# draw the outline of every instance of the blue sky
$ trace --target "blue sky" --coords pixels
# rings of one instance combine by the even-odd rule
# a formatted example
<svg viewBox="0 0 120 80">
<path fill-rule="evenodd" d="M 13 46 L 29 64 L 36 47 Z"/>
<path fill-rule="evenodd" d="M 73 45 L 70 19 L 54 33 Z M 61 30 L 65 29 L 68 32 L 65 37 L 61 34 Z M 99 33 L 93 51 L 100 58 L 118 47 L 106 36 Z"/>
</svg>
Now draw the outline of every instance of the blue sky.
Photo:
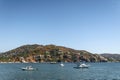
<svg viewBox="0 0 120 80">
<path fill-rule="evenodd" d="M 80 50 L 86 50 L 93 53 L 120 53 L 120 1 L 118 0 L 0 0 L 0 52 L 7 51 L 23 45 L 30 44 L 44 44 L 42 45 L 52 44 L 69 47 L 72 48 Z"/>
</svg>

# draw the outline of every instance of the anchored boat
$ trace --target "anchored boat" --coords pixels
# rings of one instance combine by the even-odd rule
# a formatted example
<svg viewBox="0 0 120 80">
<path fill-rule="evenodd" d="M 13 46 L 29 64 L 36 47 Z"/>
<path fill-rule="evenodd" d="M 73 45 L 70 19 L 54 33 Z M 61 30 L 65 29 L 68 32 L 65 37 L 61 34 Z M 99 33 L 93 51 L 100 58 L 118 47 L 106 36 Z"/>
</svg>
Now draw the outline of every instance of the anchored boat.
<svg viewBox="0 0 120 80">
<path fill-rule="evenodd" d="M 31 71 L 36 70 L 38 69 L 31 67 L 33 66 L 28 66 L 20 68 L 24 71 Z"/>
<path fill-rule="evenodd" d="M 89 65 L 85 64 L 86 63 L 81 63 L 83 64 L 78 65 L 75 67 L 73 67 L 78 69 L 81 68 L 89 68 Z"/>
</svg>

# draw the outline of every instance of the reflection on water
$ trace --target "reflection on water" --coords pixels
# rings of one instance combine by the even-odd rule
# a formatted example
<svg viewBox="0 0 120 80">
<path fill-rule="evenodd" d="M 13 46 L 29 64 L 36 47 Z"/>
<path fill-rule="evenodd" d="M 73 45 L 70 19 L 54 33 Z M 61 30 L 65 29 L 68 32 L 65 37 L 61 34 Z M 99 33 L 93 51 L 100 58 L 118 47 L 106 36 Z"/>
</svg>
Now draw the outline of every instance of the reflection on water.
<svg viewBox="0 0 120 80">
<path fill-rule="evenodd" d="M 78 69 L 72 68 L 76 66 L 75 64 L 71 63 L 66 63 L 64 67 L 59 66 L 59 64 L 49 64 L 33 63 L 34 64 L 29 63 L 25 64 L 17 63 L 15 64 L 0 64 L 0 80 L 120 80 L 120 70 L 119 72 L 120 68 L 120 63 L 90 63 L 91 66 L 88 68 L 82 69 Z M 34 67 L 39 69 L 36 71 L 23 71 L 22 72 L 21 67 L 29 66 L 30 65 Z"/>
</svg>

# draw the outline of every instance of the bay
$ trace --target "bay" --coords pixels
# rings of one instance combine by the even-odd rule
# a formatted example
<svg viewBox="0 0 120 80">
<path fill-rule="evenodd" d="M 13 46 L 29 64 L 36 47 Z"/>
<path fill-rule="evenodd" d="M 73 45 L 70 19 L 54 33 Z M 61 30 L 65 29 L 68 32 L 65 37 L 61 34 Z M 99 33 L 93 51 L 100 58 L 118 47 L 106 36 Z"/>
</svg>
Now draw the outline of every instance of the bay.
<svg viewBox="0 0 120 80">
<path fill-rule="evenodd" d="M 0 80 L 120 80 L 120 63 L 87 63 L 91 66 L 89 68 L 85 69 L 78 69 L 72 68 L 76 66 L 76 64 L 72 63 L 65 63 L 63 68 L 62 66 L 61 68 L 60 64 L 56 64 L 40 63 L 23 63 L 25 64 L 21 63 L 1 63 L 0 66 Z M 25 67 L 26 66 L 31 66 L 35 68 L 38 68 L 38 70 L 34 71 L 23 71 L 22 72 L 21 67 Z"/>
</svg>

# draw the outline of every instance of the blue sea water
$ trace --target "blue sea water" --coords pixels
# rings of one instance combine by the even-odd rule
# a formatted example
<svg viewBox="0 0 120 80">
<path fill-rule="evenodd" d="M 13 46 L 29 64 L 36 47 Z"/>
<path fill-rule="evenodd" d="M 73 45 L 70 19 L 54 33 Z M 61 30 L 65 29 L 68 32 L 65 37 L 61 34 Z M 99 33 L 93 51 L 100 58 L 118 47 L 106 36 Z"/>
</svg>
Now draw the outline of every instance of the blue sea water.
<svg viewBox="0 0 120 80">
<path fill-rule="evenodd" d="M 24 63 L 26 64 L 18 63 L 9 63 L 3 64 L 4 63 L 0 64 L 0 80 L 120 80 L 120 63 L 87 63 L 91 66 L 87 69 L 78 69 L 72 68 L 76 66 L 76 64 L 72 63 L 66 63 L 65 62 L 64 67 L 62 67 L 58 64 L 54 64 L 38 63 Z M 30 66 L 30 65 L 36 68 L 38 68 L 38 70 L 34 71 L 23 71 L 22 72 L 21 67 Z"/>
</svg>

